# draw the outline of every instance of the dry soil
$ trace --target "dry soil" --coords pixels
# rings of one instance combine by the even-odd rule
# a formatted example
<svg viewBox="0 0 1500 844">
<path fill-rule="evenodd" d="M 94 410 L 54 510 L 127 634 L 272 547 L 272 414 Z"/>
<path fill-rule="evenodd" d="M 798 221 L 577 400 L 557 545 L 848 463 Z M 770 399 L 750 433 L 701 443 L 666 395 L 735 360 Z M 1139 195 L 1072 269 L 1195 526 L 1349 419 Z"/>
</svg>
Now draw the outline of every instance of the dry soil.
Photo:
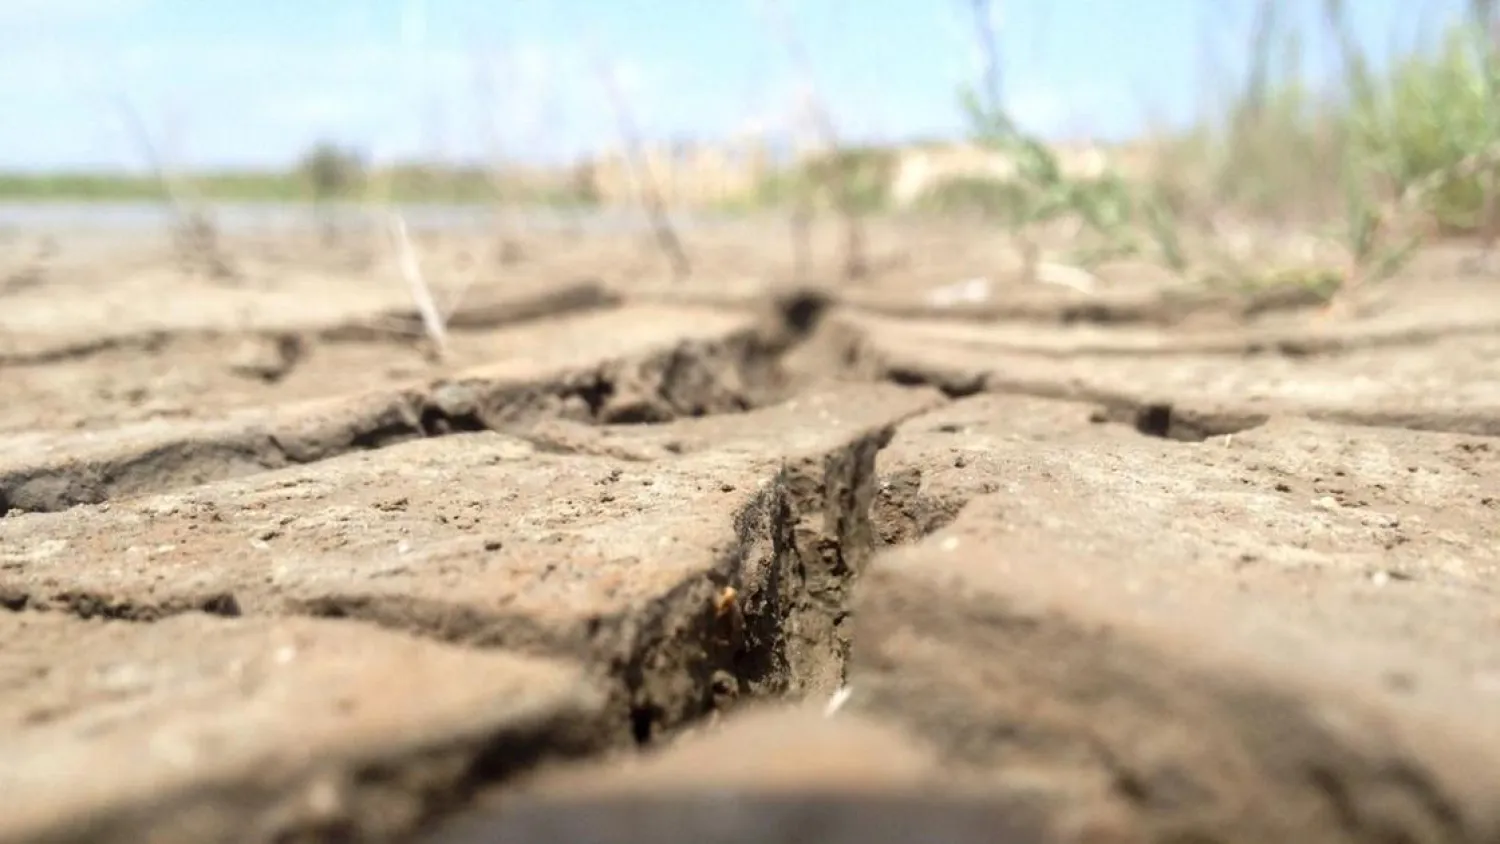
<svg viewBox="0 0 1500 844">
<path fill-rule="evenodd" d="M 799 271 L 779 230 L 746 223 L 690 233 L 695 277 L 675 282 L 639 236 L 533 235 L 505 253 L 478 235 L 427 235 L 420 244 L 427 277 L 452 313 L 444 349 L 425 337 L 402 280 L 378 243 L 242 236 L 226 242 L 234 276 L 203 277 L 158 243 L 5 239 L 0 278 L 0 842 L 572 841 L 621 842 L 1500 842 L 1500 286 L 1434 251 L 1347 316 L 1324 316 L 1305 291 L 1230 293 L 1184 288 L 1145 266 L 1112 266 L 1095 293 L 1005 280 L 1004 262 L 982 232 L 876 226 L 872 277 L 841 281 L 824 251 Z M 942 287 L 978 277 L 967 301 Z"/>
</svg>

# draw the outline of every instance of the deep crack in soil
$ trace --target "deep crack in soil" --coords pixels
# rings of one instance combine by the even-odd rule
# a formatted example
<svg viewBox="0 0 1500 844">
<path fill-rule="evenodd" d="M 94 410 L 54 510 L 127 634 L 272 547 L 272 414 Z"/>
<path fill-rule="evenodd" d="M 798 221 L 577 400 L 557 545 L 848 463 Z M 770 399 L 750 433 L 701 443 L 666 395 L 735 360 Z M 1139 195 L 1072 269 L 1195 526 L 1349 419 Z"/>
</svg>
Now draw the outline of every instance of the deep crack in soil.
<svg viewBox="0 0 1500 844">
<path fill-rule="evenodd" d="M 640 353 L 588 366 L 562 366 L 534 375 L 515 365 L 495 374 L 483 368 L 430 381 L 335 399 L 312 400 L 269 411 L 251 410 L 200 423 L 140 425 L 114 436 L 44 436 L 22 440 L 7 454 L 0 450 L 0 511 L 52 512 L 83 504 L 97 504 L 118 496 L 146 494 L 293 465 L 311 463 L 353 451 L 376 449 L 419 438 L 483 430 L 517 432 L 541 419 L 560 418 L 605 425 L 658 423 L 712 414 L 740 412 L 772 402 L 786 393 L 778 359 L 797 338 L 795 323 L 770 327 L 720 317 L 723 329 L 708 328 L 703 339 L 647 343 Z"/>
<path fill-rule="evenodd" d="M 562 755 L 653 743 L 742 700 L 829 695 L 843 684 L 849 584 L 877 546 L 868 511 L 876 490 L 875 457 L 900 420 L 941 400 L 926 390 L 857 394 L 871 405 L 848 409 L 849 391 L 802 408 L 807 396 L 775 403 L 768 398 L 787 381 L 775 371 L 776 360 L 805 332 L 816 304 L 792 297 L 782 326 L 733 335 L 729 344 L 681 344 L 643 362 L 611 364 L 498 401 L 431 399 L 427 411 L 361 416 L 360 434 L 296 453 L 278 441 L 279 452 L 297 457 L 279 472 L 261 472 L 113 502 L 13 516 L 3 522 L 17 536 L 43 529 L 64 545 L 86 544 L 96 530 L 124 549 L 148 547 L 189 562 L 196 575 L 162 583 L 158 561 L 81 580 L 19 558 L 6 565 L 0 591 L 19 618 L 66 616 L 87 620 L 151 622 L 204 614 L 251 620 L 299 618 L 370 625 L 472 650 L 496 650 L 579 664 L 605 694 L 577 733 L 585 738 L 555 748 Z M 515 532 L 481 543 L 487 552 L 518 560 L 561 554 L 530 578 L 597 581 L 595 597 L 559 617 L 535 604 L 507 606 L 527 586 L 511 578 L 491 582 L 495 599 L 452 600 L 450 572 L 436 590 L 381 586 L 425 567 L 417 560 L 339 585 L 320 574 L 267 578 L 216 535 L 265 504 L 235 505 L 290 489 L 294 499 L 338 511 L 342 490 L 381 489 L 383 474 L 416 464 L 454 470 L 460 453 L 473 465 L 506 473 L 545 463 L 554 474 L 538 490 L 570 508 L 569 480 L 584 471 L 609 489 L 596 497 L 634 515 L 618 525 L 579 526 L 583 533 Z M 453 811 L 492 776 L 510 775 L 522 763 L 490 764 L 483 744 L 425 761 L 429 753 L 342 775 L 337 812 L 308 820 L 278 801 L 298 801 L 299 787 L 253 800 L 259 811 L 280 817 L 279 833 L 383 838 Z M 606 457 L 534 449 L 525 425 L 547 415 L 531 410 L 573 398 L 588 410 L 582 421 L 623 436 L 636 429 L 649 436 L 675 422 L 688 441 L 743 442 L 725 458 L 679 446 L 670 453 L 680 469 L 647 465 L 648 475 Z M 657 565 L 649 541 L 633 554 L 615 536 L 595 546 L 594 532 L 636 531 L 642 541 L 679 537 L 696 550 L 700 530 L 726 530 L 700 560 L 698 550 L 653 581 L 620 585 L 639 566 Z M 785 430 L 808 412 L 837 415 L 821 434 L 790 443 L 760 430 Z M 235 814 L 210 792 L 195 791 L 172 798 L 186 804 L 156 811 Z M 393 822 L 360 814 L 383 792 L 405 808 Z M 377 497 L 370 503 L 388 513 L 426 510 L 424 502 Z M 281 518 L 278 528 L 254 530 L 264 543 L 297 537 L 296 526 Z M 305 549 L 344 556 L 314 523 Z M 155 811 L 137 807 L 106 817 L 126 830 Z M 566 524 L 543 510 L 534 517 L 510 510 L 518 525 Z M 321 506 L 301 491 L 338 477 Z M 506 482 L 474 475 L 466 486 L 504 490 Z M 710 502 L 684 515 L 682 494 Z M 431 556 L 439 568 L 451 552 L 437 546 Z M 100 827 L 90 822 L 78 835 L 95 834 Z M 490 564 L 479 560 L 477 585 Z"/>
</svg>

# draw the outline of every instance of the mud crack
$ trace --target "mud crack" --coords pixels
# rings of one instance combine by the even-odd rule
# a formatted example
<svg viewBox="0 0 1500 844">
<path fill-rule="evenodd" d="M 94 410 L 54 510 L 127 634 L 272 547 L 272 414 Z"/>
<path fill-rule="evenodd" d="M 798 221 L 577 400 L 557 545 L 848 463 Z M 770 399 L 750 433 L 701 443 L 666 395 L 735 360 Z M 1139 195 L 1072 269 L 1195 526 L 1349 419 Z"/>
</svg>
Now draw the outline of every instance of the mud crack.
<svg viewBox="0 0 1500 844">
<path fill-rule="evenodd" d="M 378 449 L 416 439 L 485 430 L 515 432 L 540 419 L 561 418 L 594 424 L 657 423 L 687 417 L 740 412 L 773 402 L 784 394 L 785 382 L 778 365 L 786 345 L 770 342 L 762 332 L 748 329 L 720 340 L 686 341 L 655 354 L 612 361 L 545 380 L 526 382 L 481 377 L 446 381 L 332 403 L 313 403 L 271 412 L 247 412 L 235 418 L 124 438 L 117 445 L 93 440 L 85 453 L 21 455 L 0 467 L 0 512 L 53 512 L 128 496 L 150 494 L 292 465 L 312 463 L 350 452 Z"/>
</svg>

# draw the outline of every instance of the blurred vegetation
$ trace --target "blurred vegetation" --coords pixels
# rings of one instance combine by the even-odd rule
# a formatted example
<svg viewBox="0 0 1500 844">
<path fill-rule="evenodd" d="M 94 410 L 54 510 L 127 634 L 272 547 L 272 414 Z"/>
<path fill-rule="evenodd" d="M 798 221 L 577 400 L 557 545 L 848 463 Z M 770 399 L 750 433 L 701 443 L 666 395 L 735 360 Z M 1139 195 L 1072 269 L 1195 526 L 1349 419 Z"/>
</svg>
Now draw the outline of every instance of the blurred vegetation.
<svg viewBox="0 0 1500 844">
<path fill-rule="evenodd" d="M 183 178 L 204 201 L 301 203 L 359 201 L 377 190 L 383 199 L 401 203 L 447 203 L 465 205 L 495 204 L 505 187 L 492 171 L 476 166 L 439 166 L 420 164 L 368 167 L 349 150 L 314 148 L 292 170 L 284 172 L 231 171 L 194 173 Z M 106 173 L 10 173 L 0 173 L 0 201 L 75 202 L 112 202 L 157 201 L 163 197 L 160 180 L 152 174 Z M 590 204 L 591 198 L 577 185 L 561 179 L 555 188 L 545 189 L 530 185 L 510 195 L 524 195 L 528 203 L 552 205 Z"/>
<path fill-rule="evenodd" d="M 836 204 L 834 190 L 842 189 L 852 210 L 862 213 L 879 211 L 889 206 L 889 196 L 900 152 L 892 148 L 858 146 L 840 149 L 774 172 L 763 179 L 752 194 L 742 204 L 748 207 L 779 207 L 810 198 L 815 205 L 830 207 Z"/>
<path fill-rule="evenodd" d="M 1085 267 L 1113 258 L 1141 253 L 1149 245 L 1154 245 L 1156 258 L 1179 272 L 1186 268 L 1186 259 L 1173 224 L 1162 201 L 1150 186 L 1129 180 L 1113 168 L 1105 165 L 1098 172 L 1072 173 L 1064 165 L 1055 149 L 1043 140 L 1027 133 L 996 103 L 983 101 L 973 89 L 962 91 L 962 103 L 969 117 L 975 142 L 1009 164 L 1007 175 L 963 175 L 937 181 L 918 200 L 919 207 L 933 213 L 973 215 L 998 222 L 1020 245 L 1026 275 L 1036 278 L 1042 258 L 1037 230 L 1063 223 L 1073 226 L 1075 246 L 1065 257 L 1070 264 Z"/>
<path fill-rule="evenodd" d="M 352 199 L 363 186 L 366 166 L 361 155 L 352 149 L 344 149 L 332 143 L 320 142 L 304 155 L 298 167 L 298 172 L 315 202 L 325 202 Z"/>
<path fill-rule="evenodd" d="M 1471 232 L 1478 226 L 1488 168 L 1475 166 L 1500 140 L 1500 105 L 1493 94 L 1499 68 L 1488 25 L 1473 19 L 1452 25 L 1435 49 L 1393 56 L 1378 74 L 1350 36 L 1341 3 L 1324 0 L 1328 23 L 1342 56 L 1343 73 L 1329 85 L 1317 86 L 1302 71 L 1300 39 L 1277 29 L 1273 11 L 1266 11 L 1258 25 L 1252 66 L 1243 85 L 1223 112 L 1206 114 L 1193 131 L 1164 143 L 1163 158 L 1177 162 L 1179 194 L 1206 206 L 1236 208 L 1262 215 L 1328 216 L 1349 213 L 1349 203 L 1392 200 L 1410 189 L 1431 184 L 1418 209 L 1449 232 Z M 1369 194 L 1363 199 L 1349 196 L 1351 191 Z"/>
<path fill-rule="evenodd" d="M 22 201 L 155 201 L 161 198 L 162 190 L 158 178 L 152 174 L 90 173 L 0 173 L 0 199 Z M 274 174 L 227 172 L 196 174 L 192 183 L 209 198 L 266 201 L 294 201 L 305 198 L 303 186 L 294 174 Z"/>
<path fill-rule="evenodd" d="M 1437 176 L 1440 181 L 1424 205 L 1438 223 L 1450 230 L 1471 231 L 1479 226 L 1489 172 L 1475 157 L 1492 156 L 1500 140 L 1500 103 L 1496 99 L 1500 69 L 1491 37 L 1482 26 L 1472 25 L 1453 28 L 1437 54 L 1410 56 L 1399 62 L 1384 83 L 1372 87 L 1369 98 L 1356 101 L 1348 129 L 1357 148 L 1392 180 L 1397 188 L 1405 188 Z"/>
<path fill-rule="evenodd" d="M 1291 0 L 1261 0 L 1251 38 L 1252 60 L 1245 76 L 1187 131 L 1144 140 L 1151 172 L 1083 178 L 1064 173 L 1054 152 L 1022 132 L 1002 113 L 970 106 L 975 141 L 1006 154 L 1015 165 L 1011 178 L 963 176 L 933 186 L 921 203 L 929 212 L 978 214 L 994 220 L 1026 245 L 1028 229 L 1061 218 L 1071 218 L 1110 255 L 1152 247 L 1163 262 L 1180 271 L 1190 262 L 1182 247 L 1188 234 L 1215 236 L 1223 215 L 1314 228 L 1335 223 L 1334 238 L 1347 259 L 1337 268 L 1316 264 L 1255 270 L 1266 278 L 1246 278 L 1244 266 L 1201 267 L 1200 280 L 1230 278 L 1237 287 L 1300 282 L 1324 291 L 1334 277 L 1349 285 L 1397 273 L 1422 239 L 1438 234 L 1479 234 L 1492 244 L 1498 231 L 1496 168 L 1500 160 L 1500 75 L 1492 1 L 1473 0 L 1468 18 L 1449 27 L 1436 47 L 1392 56 L 1378 71 L 1354 39 L 1342 0 L 1323 0 L 1324 23 L 1342 67 L 1334 79 L 1320 82 L 1305 72 L 1303 35 L 1279 26 Z"/>
<path fill-rule="evenodd" d="M 322 218 L 321 228 L 325 242 L 332 244 L 340 237 L 340 231 L 336 216 L 331 212 L 330 203 L 354 199 L 364 185 L 366 166 L 361 155 L 352 149 L 344 149 L 333 143 L 320 142 L 304 155 L 298 167 L 298 172 L 310 193 L 313 203 L 320 209 Z"/>
<path fill-rule="evenodd" d="M 1199 130 L 1166 154 L 1186 170 L 1206 176 L 1194 200 L 1192 185 L 1178 195 L 1200 215 L 1228 207 L 1266 218 L 1314 223 L 1335 220 L 1345 263 L 1338 269 L 1346 287 L 1386 279 L 1400 271 L 1419 244 L 1437 235 L 1480 235 L 1487 247 L 1493 243 L 1496 226 L 1495 166 L 1500 163 L 1500 109 L 1493 9 L 1490 0 L 1473 0 L 1468 18 L 1450 25 L 1434 48 L 1391 55 L 1379 71 L 1355 40 L 1343 0 L 1322 0 L 1325 23 L 1341 61 L 1341 72 L 1330 84 L 1314 85 L 1301 70 L 1301 43 L 1277 26 L 1282 4 L 1263 0 L 1254 36 L 1253 65 L 1243 87 L 1226 112 L 1208 115 Z M 1301 276 L 1326 286 L 1326 268 L 1307 267 Z"/>
</svg>

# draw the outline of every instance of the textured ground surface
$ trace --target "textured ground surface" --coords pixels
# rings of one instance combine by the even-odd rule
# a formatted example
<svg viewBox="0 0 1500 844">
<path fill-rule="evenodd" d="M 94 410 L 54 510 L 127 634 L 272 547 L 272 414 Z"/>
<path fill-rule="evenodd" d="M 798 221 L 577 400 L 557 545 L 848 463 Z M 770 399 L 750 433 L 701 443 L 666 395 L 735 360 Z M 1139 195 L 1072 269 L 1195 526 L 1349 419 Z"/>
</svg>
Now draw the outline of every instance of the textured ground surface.
<svg viewBox="0 0 1500 844">
<path fill-rule="evenodd" d="M 422 245 L 438 290 L 466 289 L 443 358 L 435 358 L 388 260 L 353 245 L 327 251 L 297 240 L 234 243 L 239 279 L 185 276 L 153 245 L 42 250 L 13 236 L 0 269 L 0 842 L 400 841 L 635 842 L 847 841 L 1178 842 L 1500 842 L 1500 285 L 1460 275 L 1435 255 L 1351 318 L 1320 318 L 1300 296 L 1185 293 L 1124 267 L 1095 294 L 996 283 L 982 300 L 946 304 L 934 289 L 995 267 L 969 240 L 877 232 L 877 277 L 851 286 L 793 285 L 768 233 L 713 231 L 698 240 L 698 279 L 670 285 L 641 243 L 539 241 L 503 267 L 488 243 L 451 237 Z"/>
</svg>

